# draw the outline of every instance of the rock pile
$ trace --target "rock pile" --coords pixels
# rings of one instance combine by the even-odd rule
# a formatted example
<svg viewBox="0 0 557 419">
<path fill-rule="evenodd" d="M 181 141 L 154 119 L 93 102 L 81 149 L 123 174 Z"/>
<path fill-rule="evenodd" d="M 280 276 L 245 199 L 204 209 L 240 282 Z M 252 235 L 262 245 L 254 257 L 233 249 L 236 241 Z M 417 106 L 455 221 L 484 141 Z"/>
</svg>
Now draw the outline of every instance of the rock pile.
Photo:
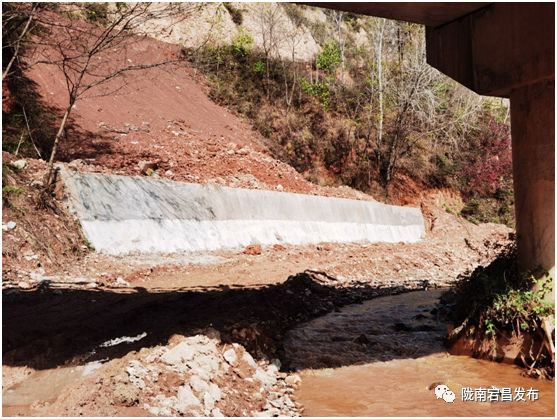
<svg viewBox="0 0 557 419">
<path fill-rule="evenodd" d="M 257 362 L 240 344 L 222 344 L 219 333 L 214 330 L 208 330 L 203 334 L 182 338 L 181 342 L 171 348 L 160 347 L 150 351 L 142 350 L 143 356 L 129 361 L 125 372 L 115 378 L 113 400 L 125 406 L 138 406 L 156 416 L 210 416 L 214 417 L 231 416 L 281 416 L 298 417 L 303 409 L 291 399 L 292 392 L 301 384 L 301 379 L 296 375 L 289 376 L 280 372 L 280 362 L 277 358 L 272 364 L 265 360 Z"/>
</svg>

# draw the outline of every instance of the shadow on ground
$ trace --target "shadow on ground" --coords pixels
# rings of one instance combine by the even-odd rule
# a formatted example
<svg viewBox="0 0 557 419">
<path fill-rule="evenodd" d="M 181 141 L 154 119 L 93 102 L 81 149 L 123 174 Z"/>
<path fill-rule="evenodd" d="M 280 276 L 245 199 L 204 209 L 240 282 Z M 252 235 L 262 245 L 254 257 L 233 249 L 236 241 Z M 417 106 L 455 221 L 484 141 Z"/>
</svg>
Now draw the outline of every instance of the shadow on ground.
<svg viewBox="0 0 557 419">
<path fill-rule="evenodd" d="M 3 83 L 2 122 L 2 150 L 10 152 L 18 151 L 18 155 L 25 157 L 49 159 L 56 135 L 59 129 L 65 112 L 63 108 L 52 104 L 49 100 L 38 93 L 39 84 L 18 71 Z M 69 117 L 65 127 L 64 134 L 60 139 L 55 158 L 56 161 L 69 161 L 75 159 L 81 159 L 93 161 L 104 155 L 114 158 L 118 158 L 123 154 L 115 138 L 122 133 L 105 125 L 105 132 L 94 133 L 77 125 L 74 118 L 75 110 Z"/>
<path fill-rule="evenodd" d="M 219 331 L 224 342 L 239 342 L 258 359 L 267 354 L 271 359 L 278 357 L 289 368 L 283 346 L 285 332 L 300 323 L 339 309 L 345 305 L 361 303 L 365 300 L 405 292 L 402 287 L 377 289 L 363 284 L 356 287 L 335 287 L 322 284 L 321 275 L 308 271 L 290 277 L 283 283 L 269 286 L 237 287 L 225 287 L 206 289 L 161 291 L 138 288 L 117 291 L 99 290 L 53 290 L 43 284 L 42 288 L 26 292 L 3 291 L 3 331 L 2 338 L 3 366 L 27 366 L 38 369 L 48 369 L 67 364 L 78 357 L 88 361 L 121 357 L 132 351 L 167 343 L 172 334 L 194 335 L 209 327 Z M 99 347 L 103 342 L 125 336 L 136 336 L 144 333 L 148 336 L 136 342 L 108 347 Z"/>
</svg>

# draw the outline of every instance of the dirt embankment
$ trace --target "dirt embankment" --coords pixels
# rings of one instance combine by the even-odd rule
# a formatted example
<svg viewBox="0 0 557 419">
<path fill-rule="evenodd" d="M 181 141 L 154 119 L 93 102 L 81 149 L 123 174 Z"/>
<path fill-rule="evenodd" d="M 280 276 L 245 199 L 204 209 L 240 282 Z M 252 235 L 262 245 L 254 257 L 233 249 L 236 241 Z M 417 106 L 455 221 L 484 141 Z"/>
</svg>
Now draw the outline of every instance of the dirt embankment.
<svg viewBox="0 0 557 419">
<path fill-rule="evenodd" d="M 196 183 L 215 183 L 228 186 L 255 189 L 268 189 L 307 194 L 371 200 L 369 196 L 348 188 L 321 188 L 309 182 L 291 167 L 270 157 L 262 140 L 250 127 L 227 109 L 214 103 L 208 96 L 209 89 L 200 73 L 193 70 L 186 60 L 179 66 L 134 71 L 133 77 L 116 78 L 105 88 L 97 87 L 77 102 L 71 112 L 67 127 L 68 141 L 61 141 L 56 158 L 61 162 L 72 162 L 70 166 L 77 170 L 94 171 L 131 176 L 141 175 L 137 164 L 143 160 L 158 163 L 157 175 L 163 179 Z M 51 112 L 50 123 L 57 127 L 67 105 L 68 95 L 63 75 L 56 67 L 41 64 L 31 68 L 27 75 L 34 83 L 33 87 L 44 108 Z M 151 62 L 156 55 L 176 60 L 179 55 L 179 46 L 145 38 L 136 42 L 125 54 L 132 63 Z M 2 107 L 10 108 L 10 96 L 8 91 Z M 107 91 L 117 91 L 120 93 L 107 95 Z"/>
<path fill-rule="evenodd" d="M 431 209 L 427 240 L 413 244 L 342 244 L 326 243 L 308 246 L 276 246 L 263 249 L 260 255 L 249 255 L 239 251 L 119 258 L 109 257 L 83 249 L 81 255 L 62 260 L 65 271 L 43 274 L 34 266 L 20 267 L 11 257 L 12 271 L 3 277 L 3 386 L 8 412 L 35 415 L 118 415 L 131 416 L 188 414 L 213 415 L 297 415 L 304 412 L 291 392 L 299 383 L 282 346 L 285 332 L 301 322 L 364 300 L 414 289 L 449 285 L 459 274 L 494 258 L 493 244 L 506 238 L 507 228 L 494 225 L 473 226 L 441 211 Z M 62 384 L 56 393 L 40 394 L 33 386 L 61 369 L 78 375 L 89 374 Z M 21 233 L 19 226 L 4 233 L 4 241 Z M 19 389 L 26 390 L 33 400 L 17 399 Z M 167 360 L 168 356 L 182 350 L 186 353 Z M 224 356 L 235 354 L 238 364 Z M 37 259 L 24 259 L 22 263 L 37 263 Z"/>
<path fill-rule="evenodd" d="M 377 296 L 450 284 L 461 273 L 493 258 L 493 242 L 504 239 L 509 231 L 505 226 L 489 225 L 475 226 L 446 213 L 431 200 L 411 198 L 406 202 L 421 206 L 426 221 L 427 239 L 417 244 L 323 244 L 307 246 L 278 246 L 262 249 L 261 255 L 248 255 L 238 251 L 114 258 L 94 252 L 82 236 L 78 223 L 57 200 L 50 208 L 37 210 L 37 198 L 47 166 L 43 160 L 26 159 L 28 166 L 19 170 L 10 164 L 16 157 L 3 152 L 3 183 L 13 188 L 3 196 L 3 318 L 3 400 L 18 396 L 18 389 L 28 389 L 32 399 L 16 399 L 10 406 L 11 412 L 33 415 L 164 415 L 173 414 L 226 415 L 279 414 L 298 415 L 302 411 L 290 394 L 299 383 L 291 371 L 281 343 L 286 330 L 307 319 Z M 203 78 L 194 79 L 190 69 L 181 68 L 171 72 L 162 70 L 137 78 L 130 95 L 89 98 L 77 102 L 69 127 L 70 160 L 66 168 L 140 177 L 138 162 L 147 161 L 158 163 L 157 176 L 171 180 L 369 200 L 374 198 L 348 188 L 322 188 L 309 182 L 294 169 L 271 158 L 246 124 L 209 100 Z M 47 109 L 63 109 L 66 95 L 60 74 L 37 65 L 30 74 Z M 40 379 L 63 366 L 85 375 L 43 396 L 32 385 L 55 389 Z M 172 50 L 167 44 L 147 39 L 138 55 L 152 48 Z M 62 143 L 57 160 L 62 163 L 68 156 Z M 138 339 L 126 343 L 123 337 Z"/>
<path fill-rule="evenodd" d="M 458 274 L 494 258 L 493 244 L 504 239 L 510 230 L 500 225 L 471 225 L 433 206 L 421 208 L 426 217 L 427 239 L 416 244 L 325 244 L 302 246 L 278 246 L 263 248 L 261 254 L 249 255 L 239 251 L 115 258 L 92 252 L 81 237 L 78 224 L 57 200 L 55 209 L 38 210 L 34 204 L 38 190 L 34 185 L 44 174 L 45 163 L 28 159 L 28 168 L 11 170 L 10 182 L 24 193 L 10 193 L 3 211 L 3 222 L 16 221 L 15 228 L 3 231 L 3 378 L 4 410 L 10 414 L 47 415 L 111 415 L 134 416 L 178 414 L 222 415 L 297 415 L 304 412 L 291 392 L 299 383 L 282 346 L 285 332 L 300 322 L 366 299 L 413 289 L 449 285 Z M 165 356 L 180 347 L 190 354 L 167 363 Z M 239 365 L 223 356 L 232 349 Z M 38 391 L 37 386 L 55 390 L 46 393 Z M 80 376 L 67 381 L 66 375 Z M 4 154 L 7 163 L 14 157 Z"/>
<path fill-rule="evenodd" d="M 142 286 L 166 288 L 174 288 L 252 282 L 269 284 L 283 281 L 289 276 L 306 269 L 323 270 L 340 279 L 368 280 L 372 278 L 379 284 L 403 280 L 410 284 L 426 280 L 447 284 L 446 268 L 452 275 L 462 271 L 463 263 L 469 270 L 473 263 L 483 263 L 484 259 L 478 256 L 488 250 L 482 243 L 489 237 L 496 242 L 511 231 L 503 226 L 491 224 L 476 226 L 451 215 L 436 206 L 434 200 L 428 206 L 422 202 L 422 212 L 426 223 L 427 241 L 414 244 L 327 244 L 303 246 L 277 246 L 262 249 L 262 255 L 255 258 L 237 251 L 219 251 L 196 255 L 128 257 L 124 259 L 109 257 L 95 252 L 81 233 L 79 223 L 58 200 L 54 200 L 51 208 L 38 209 L 36 204 L 46 164 L 38 160 L 28 159 L 28 166 L 22 170 L 8 165 L 5 174 L 6 181 L 19 192 L 3 194 L 3 225 L 14 221 L 17 227 L 3 231 L 3 288 L 17 286 L 25 290 L 35 287 L 45 280 L 65 286 L 70 283 L 73 287 L 103 287 Z M 14 156 L 3 153 L 4 164 L 14 160 Z M 438 192 L 437 200 L 450 200 Z"/>
</svg>

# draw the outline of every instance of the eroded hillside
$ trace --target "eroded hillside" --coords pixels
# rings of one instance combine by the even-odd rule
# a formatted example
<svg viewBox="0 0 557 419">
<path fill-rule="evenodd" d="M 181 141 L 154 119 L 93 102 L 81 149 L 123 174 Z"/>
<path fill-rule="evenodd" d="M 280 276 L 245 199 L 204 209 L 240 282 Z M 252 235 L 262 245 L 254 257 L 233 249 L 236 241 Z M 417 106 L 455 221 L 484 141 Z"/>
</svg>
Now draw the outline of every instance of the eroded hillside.
<svg viewBox="0 0 557 419">
<path fill-rule="evenodd" d="M 322 243 L 302 246 L 278 245 L 260 248 L 164 255 L 134 255 L 119 259 L 96 252 L 82 233 L 78 220 L 68 211 L 59 188 L 54 189 L 54 198 L 45 205 L 44 192 L 48 141 L 36 151 L 30 140 L 47 138 L 40 125 L 54 136 L 68 104 L 68 90 L 60 68 L 42 63 L 4 84 L 3 110 L 15 123 L 5 129 L 12 139 L 26 139 L 23 155 L 3 151 L 3 367 L 3 404 L 6 414 L 46 416 L 149 416 L 188 415 L 217 416 L 302 415 L 303 407 L 294 399 L 301 382 L 283 347 L 286 331 L 310 319 L 368 299 L 410 291 L 451 286 L 461 274 L 492 261 L 512 230 L 499 224 L 474 225 L 452 214 L 464 206 L 458 193 L 449 189 L 429 190 L 405 174 L 399 174 L 399 203 L 421 208 L 427 233 L 420 243 Z M 160 56 L 175 62 L 170 66 L 134 71 L 133 76 L 115 80 L 110 95 L 98 87 L 75 102 L 54 163 L 69 171 L 84 171 L 127 176 L 152 176 L 167 180 L 372 201 L 374 197 L 347 186 L 329 187 L 311 177 L 312 171 L 299 171 L 277 158 L 276 145 L 232 112 L 220 96 L 220 106 L 210 98 L 211 89 L 195 61 L 181 58 L 204 36 L 195 34 L 192 26 L 168 25 L 148 28 L 159 37 L 134 39 L 134 48 L 107 52 L 134 65 Z M 195 25 L 214 27 L 229 40 L 238 25 L 230 17 L 216 19 L 214 7 L 198 13 Z M 310 60 L 317 51 L 313 39 L 302 33 L 300 57 Z M 28 139 L 23 109 L 40 109 Z M 360 351 L 371 351 L 361 336 L 350 336 L 348 343 Z M 68 24 L 68 11 L 49 17 L 61 24 Z M 321 359 L 325 367 L 339 367 L 338 361 Z M 245 25 L 249 28 L 255 15 L 245 14 Z M 426 321 L 439 321 L 432 310 Z M 145 170 L 143 163 L 152 164 L 153 173 Z"/>
</svg>

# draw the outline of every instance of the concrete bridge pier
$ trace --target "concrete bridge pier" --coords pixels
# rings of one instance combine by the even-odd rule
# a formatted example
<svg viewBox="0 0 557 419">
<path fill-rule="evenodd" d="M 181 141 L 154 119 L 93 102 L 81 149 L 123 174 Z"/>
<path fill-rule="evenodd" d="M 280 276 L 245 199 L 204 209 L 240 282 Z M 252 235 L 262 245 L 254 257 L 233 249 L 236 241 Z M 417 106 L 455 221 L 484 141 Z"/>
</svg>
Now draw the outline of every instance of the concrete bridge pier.
<svg viewBox="0 0 557 419">
<path fill-rule="evenodd" d="M 513 154 L 513 174 L 518 254 L 520 270 L 533 270 L 540 265 L 555 277 L 555 3 L 493 3 L 458 19 L 435 28 L 427 26 L 427 61 L 433 66 L 479 94 L 509 98 L 511 103 L 511 127 Z M 553 290 L 552 299 L 556 296 Z"/>
<path fill-rule="evenodd" d="M 555 279 L 555 98 L 555 81 L 541 81 L 514 90 L 510 95 L 511 105 L 511 121 L 513 156 L 513 170 L 518 256 L 520 268 L 524 270 L 533 268 L 539 265 L 550 271 L 551 275 Z"/>
</svg>

